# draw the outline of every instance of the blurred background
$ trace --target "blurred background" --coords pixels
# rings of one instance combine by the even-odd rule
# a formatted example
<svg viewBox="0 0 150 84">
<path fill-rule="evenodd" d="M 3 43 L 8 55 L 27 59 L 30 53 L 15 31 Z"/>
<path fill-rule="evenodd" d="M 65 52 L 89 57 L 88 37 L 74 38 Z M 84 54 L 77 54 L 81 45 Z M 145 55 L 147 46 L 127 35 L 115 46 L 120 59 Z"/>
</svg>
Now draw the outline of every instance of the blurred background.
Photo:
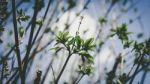
<svg viewBox="0 0 150 84">
<path fill-rule="evenodd" d="M 128 36 L 130 40 L 135 40 L 138 42 L 143 42 L 150 38 L 150 23 L 149 25 L 150 19 L 150 0 L 39 0 L 39 10 L 36 19 L 37 24 L 35 27 L 33 37 L 36 38 L 33 46 L 32 46 L 29 58 L 30 59 L 27 67 L 26 78 L 26 84 L 32 84 L 36 76 L 38 70 L 42 71 L 41 80 L 41 84 L 50 84 L 54 81 L 54 77 L 57 77 L 66 59 L 68 54 L 66 50 L 60 50 L 57 54 L 51 50 L 56 44 L 55 38 L 59 31 L 68 31 L 71 36 L 75 36 L 79 26 L 80 22 L 81 24 L 79 30 L 79 34 L 84 40 L 93 36 L 96 46 L 93 51 L 90 52 L 94 59 L 94 69 L 93 73 L 89 75 L 85 75 L 79 83 L 80 84 L 106 84 L 107 73 L 112 70 L 115 63 L 117 57 L 121 54 L 122 58 L 120 63 L 117 68 L 116 75 L 120 75 L 121 74 L 130 72 L 135 60 L 135 53 L 130 51 L 133 49 L 131 48 L 124 49 L 123 45 L 116 35 L 110 38 L 111 33 L 111 29 L 115 29 L 123 24 L 127 24 L 128 32 L 134 32 Z M 3 58 L 7 58 L 8 67 L 8 72 L 5 72 L 6 77 L 1 77 L 1 81 L 3 80 L 2 84 L 5 84 L 10 77 L 15 73 L 18 66 L 17 60 L 14 47 L 15 43 L 13 27 L 12 4 L 12 0 L 3 0 L 7 2 L 7 6 L 6 12 L 7 16 L 3 19 L 1 19 L 0 24 L 4 31 L 0 33 L 0 41 L 1 39 L 0 48 L 0 53 L 1 61 Z M 29 36 L 31 31 L 32 19 L 34 11 L 34 4 L 36 0 L 16 0 L 17 18 L 22 12 L 22 15 L 27 16 L 28 20 L 21 21 L 17 20 L 18 31 L 24 31 L 22 35 L 18 37 L 20 42 L 19 48 L 20 48 L 21 59 L 23 60 L 24 56 L 25 56 L 28 43 Z M 72 82 L 80 76 L 77 71 L 78 71 L 78 64 L 82 61 L 79 55 L 73 55 L 70 59 L 62 76 L 60 79 L 59 84 L 72 84 Z M 132 84 L 149 84 L 149 79 L 150 75 L 149 71 L 140 70 L 136 76 Z M 16 83 L 20 84 L 19 79 L 17 74 L 15 77 L 11 79 L 12 83 Z M 2 62 L 0 68 L 2 71 Z M 81 17 L 83 17 L 82 23 Z M 150 67 L 148 64 L 147 68 Z M 122 83 L 116 83 L 119 84 L 124 84 Z M 134 68 L 132 72 L 130 73 L 134 72 Z M 146 58 L 149 60 L 149 57 Z M 144 82 L 141 81 L 144 80 Z"/>
</svg>

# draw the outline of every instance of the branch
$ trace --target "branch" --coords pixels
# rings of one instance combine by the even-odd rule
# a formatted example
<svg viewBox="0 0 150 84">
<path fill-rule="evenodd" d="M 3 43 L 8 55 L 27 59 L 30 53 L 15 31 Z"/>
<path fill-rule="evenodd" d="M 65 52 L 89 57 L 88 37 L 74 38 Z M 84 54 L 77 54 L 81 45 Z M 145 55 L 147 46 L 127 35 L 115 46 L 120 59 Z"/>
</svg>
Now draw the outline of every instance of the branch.
<svg viewBox="0 0 150 84">
<path fill-rule="evenodd" d="M 25 59 L 24 65 L 23 68 L 23 79 L 25 80 L 26 68 L 27 68 L 29 55 L 32 47 L 32 42 L 35 26 L 36 28 L 36 19 L 38 12 L 37 6 L 38 2 L 39 1 L 35 1 L 35 7 L 33 16 L 32 21 L 31 29 L 30 36 L 28 42 L 27 51 L 24 59 Z M 25 84 L 25 81 L 24 82 L 23 84 Z"/>
<path fill-rule="evenodd" d="M 55 82 L 55 84 L 58 84 L 58 82 L 61 76 L 64 71 L 64 69 L 65 69 L 68 62 L 71 56 L 72 55 L 70 51 L 69 50 L 69 54 L 66 60 L 64 65 L 63 66 L 63 67 L 58 76 Z"/>
<path fill-rule="evenodd" d="M 81 80 L 83 78 L 84 74 L 82 74 L 78 81 L 75 82 L 75 84 L 78 84 Z"/>
<path fill-rule="evenodd" d="M 52 71 L 54 79 L 54 82 L 56 80 L 55 77 L 54 70 L 51 64 L 50 64 Z"/>
<path fill-rule="evenodd" d="M 22 72 L 21 59 L 20 54 L 19 43 L 18 36 L 17 25 L 16 14 L 16 10 L 15 3 L 16 5 L 15 0 L 12 0 L 12 5 L 13 17 L 13 21 L 14 31 L 14 35 L 16 48 L 16 52 L 18 64 L 19 70 L 19 74 L 21 78 L 21 82 L 23 82 L 24 81 L 22 76 Z"/>
<path fill-rule="evenodd" d="M 134 79 L 137 74 L 138 70 L 140 67 L 140 63 L 139 63 L 136 68 L 132 76 L 131 75 L 131 79 L 129 83 L 129 84 L 133 84 L 132 83 Z M 144 57 L 144 55 L 142 55 L 140 59 L 137 61 L 141 61 Z"/>
<path fill-rule="evenodd" d="M 52 64 L 54 60 L 54 57 L 53 57 L 50 63 L 49 64 L 49 65 L 46 70 L 45 75 L 44 73 L 43 77 L 41 81 L 41 84 L 44 84 L 45 78 L 46 80 L 47 74 L 48 74 Z M 54 78 L 54 80 L 55 80 L 55 79 Z"/>
<path fill-rule="evenodd" d="M 16 76 L 18 71 L 17 69 L 11 77 L 10 77 L 6 83 L 6 84 L 10 84 L 10 82 L 15 76 L 15 74 Z"/>
<path fill-rule="evenodd" d="M 40 25 L 37 31 L 33 40 L 32 45 L 36 42 L 35 41 L 37 38 L 41 29 L 42 25 Z M 49 0 L 48 5 L 45 12 L 43 19 L 43 21 L 44 21 L 47 15 L 48 11 L 50 7 L 50 5 L 52 1 L 53 0 Z"/>
</svg>

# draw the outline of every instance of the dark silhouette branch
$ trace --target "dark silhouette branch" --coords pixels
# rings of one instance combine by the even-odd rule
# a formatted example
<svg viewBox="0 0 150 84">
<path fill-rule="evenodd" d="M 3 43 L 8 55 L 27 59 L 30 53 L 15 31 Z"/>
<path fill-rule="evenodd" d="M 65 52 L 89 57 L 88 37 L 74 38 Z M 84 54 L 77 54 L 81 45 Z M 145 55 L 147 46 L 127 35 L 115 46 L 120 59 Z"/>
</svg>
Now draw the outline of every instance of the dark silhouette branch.
<svg viewBox="0 0 150 84">
<path fill-rule="evenodd" d="M 36 42 L 35 41 L 37 38 L 41 29 L 43 25 L 40 25 L 37 31 L 33 40 L 32 45 Z M 47 15 L 48 11 L 50 7 L 51 2 L 53 1 L 51 0 L 49 0 L 48 5 L 45 12 L 43 19 L 44 22 L 45 20 L 45 19 Z"/>
<path fill-rule="evenodd" d="M 25 60 L 23 68 L 23 79 L 25 80 L 26 68 L 27 68 L 29 55 L 32 47 L 32 42 L 35 26 L 36 28 L 36 18 L 38 13 L 37 4 L 38 6 L 38 1 L 35 1 L 34 12 L 32 20 L 31 31 L 30 32 L 30 36 L 28 42 L 27 51 L 25 55 L 25 59 L 24 57 Z M 23 84 L 25 84 L 25 81 L 24 82 Z"/>
<path fill-rule="evenodd" d="M 82 74 L 80 78 L 78 78 L 80 79 L 76 81 L 75 84 L 78 84 L 84 76 L 84 74 Z"/>
<path fill-rule="evenodd" d="M 23 82 L 24 81 L 22 75 L 22 70 L 21 59 L 19 45 L 18 35 L 17 26 L 16 13 L 16 9 L 15 4 L 16 6 L 15 0 L 12 0 L 12 5 L 13 15 L 13 19 L 14 31 L 14 35 L 16 48 L 16 52 L 18 64 L 19 70 L 19 74 L 21 78 L 21 82 Z"/>
</svg>

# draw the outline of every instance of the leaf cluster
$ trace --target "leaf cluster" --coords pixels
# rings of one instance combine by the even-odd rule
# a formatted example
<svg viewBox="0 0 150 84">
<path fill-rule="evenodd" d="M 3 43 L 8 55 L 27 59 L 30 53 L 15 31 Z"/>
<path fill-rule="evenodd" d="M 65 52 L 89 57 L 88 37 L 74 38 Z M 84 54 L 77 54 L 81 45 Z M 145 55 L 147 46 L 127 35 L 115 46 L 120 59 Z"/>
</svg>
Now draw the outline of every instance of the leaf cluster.
<svg viewBox="0 0 150 84">
<path fill-rule="evenodd" d="M 118 37 L 122 42 L 124 46 L 124 48 L 129 48 L 129 47 L 133 42 L 134 41 L 129 41 L 128 35 L 132 33 L 130 32 L 128 32 L 127 29 L 127 25 L 126 24 L 122 24 L 122 25 L 118 27 L 115 29 L 111 29 L 112 33 L 110 36 L 111 37 L 115 35 L 119 36 Z"/>
<path fill-rule="evenodd" d="M 139 43 L 136 41 L 131 40 L 131 42 L 128 38 L 128 35 L 131 34 L 131 33 L 127 31 L 127 26 L 126 24 L 122 24 L 122 26 L 118 27 L 115 29 L 110 30 L 114 33 L 110 36 L 112 36 L 117 35 L 120 40 L 122 41 L 124 48 L 129 48 L 129 47 L 133 49 L 131 50 L 135 52 L 135 56 L 136 56 L 134 61 L 134 65 L 133 66 L 136 64 L 137 66 L 141 66 L 146 68 L 142 68 L 148 70 L 148 67 L 144 67 L 150 64 L 150 62 L 148 58 L 145 57 L 150 55 L 150 50 L 149 52 L 150 48 L 150 39 L 147 40 L 143 42 Z M 126 74 L 122 74 L 124 75 L 120 75 L 118 81 L 119 79 L 118 83 L 120 82 L 124 84 L 129 78 Z M 111 73 L 107 74 L 109 77 L 107 78 L 111 78 L 107 80 L 107 81 L 111 80 L 109 81 L 112 82 L 112 80 L 114 77 L 114 73 L 109 72 Z M 142 34 L 138 36 L 138 37 L 142 37 Z"/>
<path fill-rule="evenodd" d="M 22 20 L 24 22 L 25 22 L 29 20 L 30 18 L 30 16 L 24 14 L 26 13 L 21 9 L 19 10 L 17 10 L 17 15 L 18 13 L 17 20 L 19 23 L 20 25 Z"/>
<path fill-rule="evenodd" d="M 100 17 L 102 18 L 98 18 L 100 19 L 98 20 L 100 24 L 103 24 L 107 22 L 107 21 L 104 17 Z"/>
<path fill-rule="evenodd" d="M 80 72 L 79 70 L 79 72 L 85 75 L 90 75 L 93 71 L 93 67 L 91 65 L 87 64 L 88 65 L 79 65 Z"/>
<path fill-rule="evenodd" d="M 137 56 L 142 57 L 140 56 L 144 56 L 148 55 L 146 56 L 150 55 L 150 50 L 149 52 L 150 48 L 150 39 L 146 40 L 145 42 L 139 43 L 135 42 L 134 44 L 134 48 L 133 49 L 135 52 Z M 137 57 L 135 60 L 136 65 L 137 64 L 145 64 L 150 63 L 149 59 L 145 58 L 144 58 L 139 61 Z"/>
<path fill-rule="evenodd" d="M 69 32 L 62 32 L 60 31 L 56 37 L 56 44 L 54 45 L 58 45 L 54 48 L 53 48 L 57 54 L 61 49 L 66 49 L 72 56 L 72 54 L 76 54 L 80 56 L 81 56 L 83 63 L 84 66 L 81 66 L 80 64 L 79 68 L 81 73 L 89 75 L 92 71 L 92 64 L 94 64 L 94 60 L 93 58 L 89 53 L 89 51 L 93 50 L 93 49 L 95 46 L 94 42 L 93 44 L 94 39 L 93 38 L 85 39 L 87 40 L 82 39 L 79 35 L 74 36 L 76 37 L 70 36 L 69 37 Z M 62 46 L 58 46 L 59 44 L 64 45 Z"/>
</svg>

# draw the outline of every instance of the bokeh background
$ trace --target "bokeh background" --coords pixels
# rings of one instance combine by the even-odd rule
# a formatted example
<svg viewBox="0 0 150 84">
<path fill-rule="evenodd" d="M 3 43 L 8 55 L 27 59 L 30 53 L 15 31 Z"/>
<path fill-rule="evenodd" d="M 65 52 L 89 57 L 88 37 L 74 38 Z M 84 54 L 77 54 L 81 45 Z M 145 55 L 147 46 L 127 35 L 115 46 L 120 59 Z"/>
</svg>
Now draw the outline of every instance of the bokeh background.
<svg viewBox="0 0 150 84">
<path fill-rule="evenodd" d="M 68 2 L 69 0 L 41 0 L 42 8 L 39 12 L 37 16 L 37 20 L 44 22 L 43 23 L 42 27 L 41 27 L 34 45 L 31 51 L 31 55 L 32 59 L 30 61 L 28 65 L 26 79 L 27 84 L 32 84 L 34 79 L 36 76 L 36 71 L 41 70 L 42 72 L 42 83 L 47 84 L 53 81 L 53 72 L 51 66 L 54 70 L 54 75 L 57 76 L 64 63 L 66 59 L 67 52 L 64 49 L 57 54 L 53 54 L 55 53 L 49 49 L 53 48 L 56 42 L 55 39 L 56 34 L 60 31 L 69 31 L 69 35 L 75 36 L 78 29 L 79 24 L 81 20 L 81 16 L 83 16 L 83 20 L 79 29 L 79 34 L 84 39 L 92 37 L 95 39 L 96 47 L 91 53 L 94 58 L 94 72 L 89 76 L 84 76 L 80 83 L 81 84 L 105 84 L 106 77 L 106 73 L 111 70 L 115 62 L 116 57 L 121 53 L 122 57 L 125 62 L 120 65 L 117 70 L 117 74 L 128 73 L 132 66 L 134 62 L 134 53 L 132 53 L 130 48 L 128 49 L 124 49 L 122 44 L 118 37 L 116 36 L 109 38 L 112 28 L 114 29 L 119 26 L 123 24 L 127 24 L 128 31 L 134 33 L 128 36 L 130 40 L 137 40 L 138 42 L 142 42 L 150 37 L 150 9 L 149 11 L 150 5 L 150 0 L 115 0 L 119 2 L 112 5 L 112 0 L 71 0 L 69 1 L 73 1 L 71 6 L 71 2 Z M 26 15 L 30 16 L 29 20 L 25 22 L 18 23 L 18 27 L 22 27 L 25 31 L 24 36 L 19 38 L 21 42 L 20 46 L 21 58 L 23 59 L 26 52 L 26 48 L 28 41 L 31 26 L 30 21 L 33 14 L 33 8 L 35 0 L 16 0 L 16 4 L 17 10 L 22 9 Z M 2 57 L 6 55 L 13 46 L 15 44 L 13 32 L 12 11 L 11 0 L 8 0 L 7 10 L 9 15 L 3 23 L 5 30 L 1 35 L 1 39 L 4 41 L 0 45 L 0 56 Z M 77 78 L 78 76 L 77 72 L 78 68 L 78 64 L 79 64 L 81 60 L 79 56 L 74 55 L 71 58 L 58 84 L 64 84 L 62 83 L 67 82 L 70 84 L 73 78 Z M 15 51 L 11 51 L 13 52 L 8 57 L 12 60 L 8 60 L 9 65 L 9 69 L 13 69 L 18 66 L 15 55 Z M 141 81 L 141 77 L 143 77 L 144 71 L 141 71 L 136 77 L 134 83 L 132 84 L 136 84 Z M 144 84 L 149 84 L 150 73 L 148 72 L 146 75 Z M 45 18 L 43 18 L 47 7 L 49 3 L 50 1 L 50 5 L 47 14 Z M 38 24 L 35 29 L 35 32 L 37 32 L 39 28 Z M 14 74 L 13 70 L 10 74 Z M 102 22 L 102 19 L 107 21 Z M 36 33 L 33 34 L 36 36 Z M 19 81 L 16 82 L 19 84 Z M 67 7 L 72 6 L 69 8 Z"/>
</svg>

